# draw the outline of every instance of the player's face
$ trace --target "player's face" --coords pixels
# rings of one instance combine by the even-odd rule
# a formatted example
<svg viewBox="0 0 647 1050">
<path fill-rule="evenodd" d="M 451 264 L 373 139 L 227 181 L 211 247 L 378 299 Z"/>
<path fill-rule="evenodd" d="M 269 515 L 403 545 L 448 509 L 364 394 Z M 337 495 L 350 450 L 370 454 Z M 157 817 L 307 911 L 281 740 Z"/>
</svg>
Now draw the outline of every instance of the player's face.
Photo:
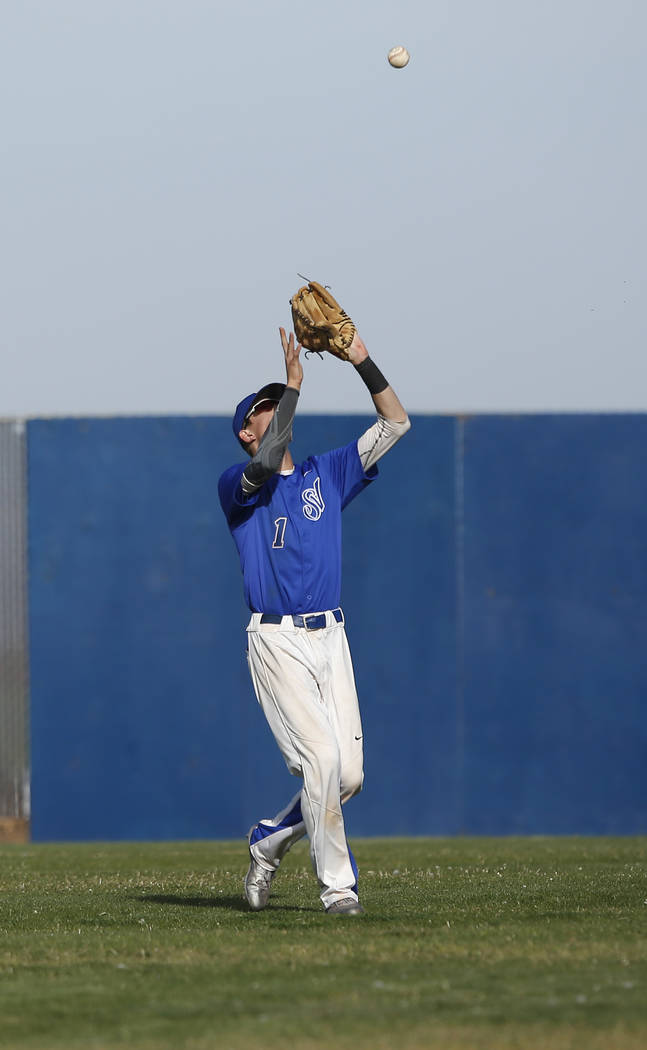
<svg viewBox="0 0 647 1050">
<path fill-rule="evenodd" d="M 249 417 L 245 425 L 244 429 L 253 434 L 256 441 L 260 442 L 268 427 L 276 410 L 277 403 L 268 401 L 260 404 Z"/>
</svg>

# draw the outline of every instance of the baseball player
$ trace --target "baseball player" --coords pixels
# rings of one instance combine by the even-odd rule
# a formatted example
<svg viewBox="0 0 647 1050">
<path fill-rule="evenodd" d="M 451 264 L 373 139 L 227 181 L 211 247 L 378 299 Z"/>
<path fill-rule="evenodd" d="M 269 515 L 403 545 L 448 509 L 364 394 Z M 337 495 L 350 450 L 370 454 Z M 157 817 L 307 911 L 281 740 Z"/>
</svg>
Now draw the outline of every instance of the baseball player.
<svg viewBox="0 0 647 1050">
<path fill-rule="evenodd" d="M 309 835 L 311 859 L 327 915 L 359 915 L 364 911 L 358 900 L 357 867 L 346 838 L 342 805 L 361 790 L 363 779 L 362 727 L 341 602 L 341 510 L 378 476 L 377 462 L 411 426 L 406 411 L 372 359 L 356 330 L 346 356 L 371 393 L 378 420 L 356 441 L 295 465 L 289 448 L 303 374 L 299 344 L 280 327 L 287 383 L 270 383 L 238 403 L 233 419 L 233 433 L 250 458 L 227 469 L 219 480 L 220 501 L 240 557 L 246 600 L 252 615 L 247 627 L 249 667 L 255 693 L 291 774 L 302 778 L 302 787 L 274 817 L 261 819 L 248 832 L 250 863 L 244 882 L 245 896 L 253 911 L 266 907 L 273 879 L 286 852 L 305 834 Z"/>
</svg>

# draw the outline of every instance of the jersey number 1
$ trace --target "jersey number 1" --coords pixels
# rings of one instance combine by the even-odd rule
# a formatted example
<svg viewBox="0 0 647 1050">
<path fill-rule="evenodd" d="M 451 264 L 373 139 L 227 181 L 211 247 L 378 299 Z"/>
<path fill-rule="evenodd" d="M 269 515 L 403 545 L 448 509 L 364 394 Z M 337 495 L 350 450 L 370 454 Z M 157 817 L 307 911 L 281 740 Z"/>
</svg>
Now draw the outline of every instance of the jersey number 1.
<svg viewBox="0 0 647 1050">
<path fill-rule="evenodd" d="M 275 520 L 275 534 L 272 546 L 275 549 L 279 549 L 284 547 L 284 538 L 287 521 L 287 517 L 280 517 Z"/>
</svg>

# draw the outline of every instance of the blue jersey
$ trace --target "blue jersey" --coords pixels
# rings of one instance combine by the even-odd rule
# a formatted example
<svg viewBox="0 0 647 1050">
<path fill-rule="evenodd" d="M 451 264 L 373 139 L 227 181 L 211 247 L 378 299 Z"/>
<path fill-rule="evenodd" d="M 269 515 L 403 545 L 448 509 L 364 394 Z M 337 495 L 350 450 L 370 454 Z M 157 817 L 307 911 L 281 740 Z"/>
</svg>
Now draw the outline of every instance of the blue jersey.
<svg viewBox="0 0 647 1050">
<path fill-rule="evenodd" d="M 365 473 L 357 448 L 357 441 L 319 456 L 313 456 L 298 464 L 290 475 L 275 474 L 250 497 L 245 496 L 241 487 L 241 478 L 247 463 L 237 464 L 225 471 L 218 482 L 220 501 L 239 553 L 244 582 L 245 599 L 251 611 L 284 615 L 313 612 L 336 608 L 340 603 L 341 581 L 341 510 L 378 475 L 377 465 Z"/>
</svg>

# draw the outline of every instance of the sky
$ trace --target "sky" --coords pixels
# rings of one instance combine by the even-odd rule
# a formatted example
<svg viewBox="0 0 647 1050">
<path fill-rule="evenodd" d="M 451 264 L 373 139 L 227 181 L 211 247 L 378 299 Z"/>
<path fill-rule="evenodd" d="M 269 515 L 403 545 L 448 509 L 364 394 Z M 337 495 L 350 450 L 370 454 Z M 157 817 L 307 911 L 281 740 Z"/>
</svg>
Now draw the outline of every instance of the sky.
<svg viewBox="0 0 647 1050">
<path fill-rule="evenodd" d="M 291 327 L 289 300 L 306 275 L 328 285 L 356 323 L 370 352 L 411 413 L 647 410 L 647 4 L 642 0 L 333 0 L 318 6 L 291 0 L 249 0 L 244 4 L 199 0 L 3 0 L 0 39 L 0 210 L 0 417 L 133 414 L 230 414 L 241 396 L 285 375 L 278 327 Z M 312 356 L 304 364 L 301 412 L 368 412 L 371 401 L 351 365 Z M 394 71 L 385 56 L 396 43 L 411 51 L 409 66 Z"/>
</svg>

